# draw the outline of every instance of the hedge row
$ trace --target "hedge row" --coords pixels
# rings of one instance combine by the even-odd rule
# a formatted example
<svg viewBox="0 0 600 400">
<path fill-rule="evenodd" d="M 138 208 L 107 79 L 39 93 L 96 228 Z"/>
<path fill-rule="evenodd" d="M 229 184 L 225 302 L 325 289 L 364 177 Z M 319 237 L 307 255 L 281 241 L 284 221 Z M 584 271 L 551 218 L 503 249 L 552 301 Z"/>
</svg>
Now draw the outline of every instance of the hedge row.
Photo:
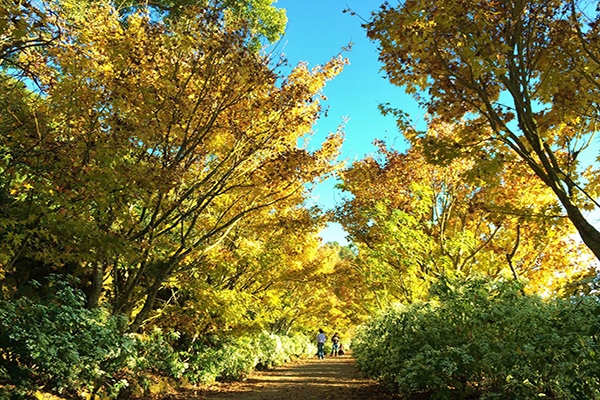
<svg viewBox="0 0 600 400">
<path fill-rule="evenodd" d="M 125 321 L 101 309 L 90 311 L 85 308 L 83 294 L 54 276 L 50 291 L 43 299 L 33 300 L 27 297 L 0 301 L 0 399 L 30 398 L 36 391 L 48 391 L 68 397 L 78 397 L 85 393 L 101 393 L 104 398 L 113 398 L 125 389 L 135 386 L 148 388 L 153 376 L 183 378 L 192 383 L 206 383 L 221 379 L 238 379 L 257 367 L 269 367 L 280 364 L 291 358 L 315 354 L 316 348 L 304 335 L 280 336 L 265 332 L 237 338 L 211 338 L 210 344 L 203 339 L 181 347 L 177 333 L 163 333 L 156 331 L 149 335 L 124 335 Z"/>
<path fill-rule="evenodd" d="M 168 338 L 159 331 L 154 334 L 138 339 L 138 347 L 135 358 L 137 370 L 151 371 L 160 375 L 169 376 L 177 378 L 185 377 L 190 383 L 211 383 L 217 380 L 238 380 L 243 378 L 252 371 L 258 368 L 268 368 L 282 364 L 294 358 L 309 356 L 316 352 L 316 347 L 309 339 L 302 335 L 294 335 L 286 336 L 263 332 L 259 334 L 234 338 L 212 338 L 213 343 L 209 345 L 202 342 L 197 342 L 184 351 L 177 351 L 173 349 Z"/>
<path fill-rule="evenodd" d="M 600 364 L 598 356 L 598 332 L 600 308 L 596 297 L 585 297 L 569 300 L 545 299 L 532 295 L 523 295 L 520 286 L 513 282 L 502 282 L 481 278 L 458 282 L 442 280 L 431 289 L 430 301 L 394 307 L 381 314 L 359 329 L 353 343 L 353 350 L 360 368 L 368 375 L 394 387 L 398 392 L 408 395 L 428 391 L 434 399 L 466 398 L 470 396 L 486 399 L 600 399 Z"/>
</svg>

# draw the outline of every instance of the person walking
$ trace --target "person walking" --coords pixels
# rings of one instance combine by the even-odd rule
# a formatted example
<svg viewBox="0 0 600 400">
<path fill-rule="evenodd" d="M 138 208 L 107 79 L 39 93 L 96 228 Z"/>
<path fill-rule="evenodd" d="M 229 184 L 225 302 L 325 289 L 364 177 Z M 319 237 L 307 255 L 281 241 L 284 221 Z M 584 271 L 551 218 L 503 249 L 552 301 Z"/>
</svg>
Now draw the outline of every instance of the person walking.
<svg viewBox="0 0 600 400">
<path fill-rule="evenodd" d="M 327 339 L 327 338 L 322 329 L 319 329 L 319 333 L 316 338 L 317 342 L 318 352 L 317 354 L 319 359 L 324 359 L 324 345 Z"/>
<path fill-rule="evenodd" d="M 332 343 L 332 349 L 331 356 L 338 356 L 339 345 L 340 341 L 339 334 L 336 332 L 332 338 L 331 337 Z"/>
</svg>

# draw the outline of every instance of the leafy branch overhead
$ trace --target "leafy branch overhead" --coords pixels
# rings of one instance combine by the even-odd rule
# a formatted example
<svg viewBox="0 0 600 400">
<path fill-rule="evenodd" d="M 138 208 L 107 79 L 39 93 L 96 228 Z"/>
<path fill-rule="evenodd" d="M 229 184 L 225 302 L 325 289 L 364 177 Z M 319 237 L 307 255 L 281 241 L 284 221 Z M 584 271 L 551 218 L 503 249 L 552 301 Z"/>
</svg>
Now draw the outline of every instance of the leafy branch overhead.
<svg viewBox="0 0 600 400">
<path fill-rule="evenodd" d="M 307 185 L 332 174 L 337 168 L 336 158 L 343 139 L 342 132 L 333 134 L 313 153 L 297 145 L 311 136 L 311 127 L 320 114 L 319 94 L 325 83 L 341 71 L 346 61 L 340 57 L 312 70 L 300 63 L 286 78 L 269 67 L 269 60 L 248 47 L 248 33 L 220 23 L 211 10 L 194 9 L 165 25 L 143 12 L 133 13 L 124 23 L 112 7 L 100 4 L 88 7 L 86 19 L 70 20 L 62 29 L 61 37 L 51 46 L 22 51 L 19 58 L 39 85 L 39 93 L 31 93 L 14 78 L 5 77 L 6 92 L 20 97 L 20 103 L 13 102 L 3 120 L 3 189 L 7 199 L 7 213 L 12 219 L 1 248 L 7 273 L 20 263 L 32 259 L 55 266 L 70 262 L 100 280 L 111 275 L 109 299 L 115 313 L 125 313 L 133 318 L 131 329 L 136 331 L 152 313 L 156 298 L 164 283 L 179 273 L 203 266 L 208 253 L 236 227 L 255 214 L 303 203 Z M 101 293 L 89 298 L 95 305 Z M 42 240 L 53 245 L 37 247 Z"/>
<path fill-rule="evenodd" d="M 269 43 L 273 43 L 281 38 L 284 33 L 287 21 L 285 10 L 275 7 L 276 0 L 154 0 L 148 1 L 128 0 L 122 4 L 122 7 L 127 5 L 137 8 L 143 8 L 149 7 L 164 15 L 168 20 L 177 19 L 189 12 L 189 8 L 211 8 L 221 11 L 225 23 L 246 23 L 252 33 L 251 43 L 253 48 L 259 46 L 261 39 L 266 39 Z"/>
<path fill-rule="evenodd" d="M 369 37 L 380 44 L 380 56 L 388 79 L 414 95 L 435 121 L 464 124 L 449 141 L 443 141 L 427 132 L 406 131 L 410 139 L 426 144 L 433 154 L 440 151 L 459 157 L 474 157 L 483 154 L 499 163 L 507 162 L 516 157 L 523 162 L 552 190 L 588 247 L 600 258 L 600 233 L 585 217 L 583 211 L 598 209 L 598 189 L 595 166 L 581 164 L 582 156 L 589 149 L 597 130 L 599 75 L 597 14 L 583 2 L 556 0 L 501 1 L 462 1 L 410 0 L 396 6 L 384 4 L 365 26 Z"/>
<path fill-rule="evenodd" d="M 361 281 L 370 288 L 381 308 L 395 302 L 410 303 L 425 297 L 431 283 L 442 276 L 465 277 L 480 274 L 494 277 L 527 278 L 529 282 L 527 289 L 538 292 L 559 291 L 565 283 L 587 269 L 588 250 L 569 238 L 573 227 L 559 216 L 561 211 L 551 191 L 521 164 L 506 164 L 494 173 L 494 180 L 474 162 L 457 159 L 444 166 L 429 165 L 418 147 L 404 153 L 388 148 L 384 142 L 379 142 L 379 150 L 376 155 L 364 158 L 343 171 L 341 189 L 351 195 L 336 209 L 335 220 L 341 223 L 358 250 L 357 267 Z M 434 126 L 439 136 L 453 131 L 453 126 Z"/>
</svg>

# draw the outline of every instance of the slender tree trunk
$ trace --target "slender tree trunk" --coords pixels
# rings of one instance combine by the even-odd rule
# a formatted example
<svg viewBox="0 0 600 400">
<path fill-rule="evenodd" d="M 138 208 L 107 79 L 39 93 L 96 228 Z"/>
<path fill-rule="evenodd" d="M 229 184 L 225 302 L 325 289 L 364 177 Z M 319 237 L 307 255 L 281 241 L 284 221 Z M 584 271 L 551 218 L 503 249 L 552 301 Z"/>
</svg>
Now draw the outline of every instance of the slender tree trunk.
<svg viewBox="0 0 600 400">
<path fill-rule="evenodd" d="M 149 317 L 151 312 L 153 308 L 156 297 L 162 285 L 163 280 L 158 278 L 157 278 L 152 286 L 148 289 L 146 299 L 144 305 L 137 315 L 132 323 L 130 324 L 129 329 L 130 333 L 136 333 L 140 328 L 145 320 Z"/>
<path fill-rule="evenodd" d="M 512 272 L 515 281 L 518 281 L 518 275 L 514 266 L 512 262 L 513 259 L 520 245 L 520 225 L 517 225 L 517 236 L 515 242 L 515 244 L 511 253 L 506 253 L 505 255 L 509 266 Z M 523 296 L 527 295 L 526 294 L 525 291 L 523 287 L 521 287 L 520 291 Z"/>
<path fill-rule="evenodd" d="M 152 310 L 153 310 L 155 301 L 158 293 L 163 283 L 172 272 L 173 266 L 168 266 L 167 264 L 164 268 L 155 279 L 151 287 L 147 290 L 146 295 L 146 299 L 142 308 L 136 316 L 134 320 L 129 327 L 129 331 L 133 333 L 137 332 L 142 325 L 145 320 L 149 317 Z"/>
</svg>

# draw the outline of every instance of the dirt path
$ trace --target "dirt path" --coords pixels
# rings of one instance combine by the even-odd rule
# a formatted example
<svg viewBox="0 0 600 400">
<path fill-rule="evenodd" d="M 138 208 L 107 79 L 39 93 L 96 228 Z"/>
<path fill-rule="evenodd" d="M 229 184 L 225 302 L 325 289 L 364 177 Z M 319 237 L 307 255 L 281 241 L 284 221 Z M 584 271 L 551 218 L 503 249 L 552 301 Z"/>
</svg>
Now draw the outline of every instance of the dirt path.
<svg viewBox="0 0 600 400">
<path fill-rule="evenodd" d="M 359 400 L 371 399 L 386 400 L 395 398 L 371 380 L 362 378 L 354 365 L 354 359 L 350 357 L 328 357 L 322 360 L 316 358 L 294 361 L 269 371 L 255 372 L 245 382 L 222 384 L 205 391 L 190 391 L 186 393 L 181 393 L 177 398 L 183 400 L 209 399 L 214 400 L 230 399 L 241 400 L 280 400 L 295 399 L 310 400 L 314 399 L 325 400 Z"/>
</svg>

